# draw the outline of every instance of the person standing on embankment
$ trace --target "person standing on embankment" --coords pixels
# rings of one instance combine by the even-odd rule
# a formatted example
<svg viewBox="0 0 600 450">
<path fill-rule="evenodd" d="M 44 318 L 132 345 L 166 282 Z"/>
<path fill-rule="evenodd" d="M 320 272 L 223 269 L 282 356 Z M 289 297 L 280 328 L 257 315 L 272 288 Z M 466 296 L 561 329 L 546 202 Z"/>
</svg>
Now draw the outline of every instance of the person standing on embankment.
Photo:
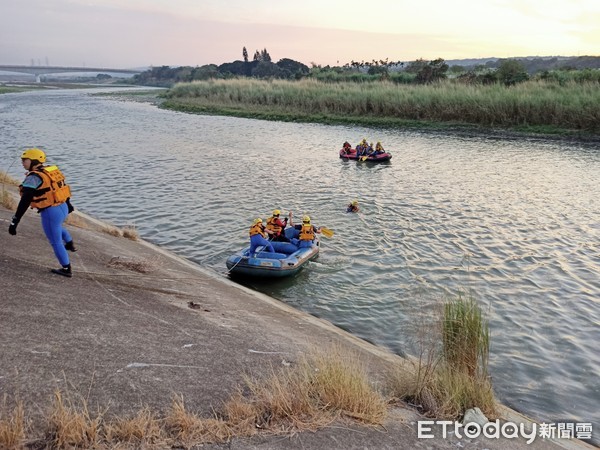
<svg viewBox="0 0 600 450">
<path fill-rule="evenodd" d="M 69 257 L 66 250 L 76 251 L 71 234 L 62 226 L 68 214 L 74 210 L 70 202 L 71 191 L 65 181 L 65 177 L 56 166 L 44 166 L 46 155 L 41 149 L 33 148 L 24 151 L 21 157 L 23 167 L 28 171 L 24 180 L 20 187 L 21 198 L 8 230 L 11 235 L 17 235 L 17 226 L 28 207 L 37 208 L 41 216 L 42 226 L 45 234 L 48 239 L 61 266 L 57 269 L 50 269 L 53 273 L 72 278 L 72 271 Z"/>
</svg>

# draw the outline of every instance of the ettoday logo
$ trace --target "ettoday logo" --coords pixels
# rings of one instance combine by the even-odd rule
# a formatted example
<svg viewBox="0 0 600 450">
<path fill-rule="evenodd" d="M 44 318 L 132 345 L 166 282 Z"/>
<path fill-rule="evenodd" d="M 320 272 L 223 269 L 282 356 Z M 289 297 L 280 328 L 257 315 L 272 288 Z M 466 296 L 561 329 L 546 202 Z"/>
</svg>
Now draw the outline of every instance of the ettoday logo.
<svg viewBox="0 0 600 450">
<path fill-rule="evenodd" d="M 592 433 L 592 423 L 567 423 L 549 424 L 545 423 L 519 424 L 511 422 L 500 423 L 499 419 L 482 425 L 476 422 L 470 422 L 463 425 L 459 422 L 449 421 L 418 421 L 417 438 L 422 439 L 431 439 L 436 437 L 434 426 L 441 427 L 441 437 L 445 439 L 451 432 L 459 439 L 464 438 L 475 439 L 482 435 L 490 439 L 498 439 L 503 438 L 507 439 L 522 438 L 526 439 L 526 443 L 530 444 L 538 437 L 545 439 L 559 438 L 564 439 L 591 439 Z"/>
</svg>

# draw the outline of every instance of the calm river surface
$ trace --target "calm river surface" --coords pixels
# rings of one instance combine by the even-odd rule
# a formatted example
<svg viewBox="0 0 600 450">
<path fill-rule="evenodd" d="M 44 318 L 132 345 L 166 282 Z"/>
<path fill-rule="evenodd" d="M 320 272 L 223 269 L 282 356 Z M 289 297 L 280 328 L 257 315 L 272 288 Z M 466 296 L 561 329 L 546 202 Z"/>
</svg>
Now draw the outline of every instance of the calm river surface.
<svg viewBox="0 0 600 450">
<path fill-rule="evenodd" d="M 225 259 L 248 241 L 247 230 L 253 217 L 267 217 L 272 209 L 292 210 L 298 219 L 307 212 L 315 223 L 335 230 L 333 239 L 322 239 L 322 254 L 294 279 L 252 286 L 299 309 L 325 319 L 362 338 L 400 354 L 415 352 L 418 325 L 441 300 L 461 292 L 474 297 L 489 315 L 492 334 L 491 369 L 496 394 L 506 404 L 537 419 L 554 422 L 593 422 L 596 434 L 600 428 L 600 150 L 598 144 L 578 144 L 540 140 L 469 137 L 341 126 L 285 123 L 187 114 L 161 110 L 152 105 L 88 95 L 99 90 L 32 92 L 0 95 L 0 169 L 20 179 L 23 175 L 18 157 L 25 146 L 41 146 L 64 171 L 74 191 L 73 204 L 83 211 L 119 226 L 134 224 L 142 237 L 226 276 Z M 362 138 L 381 141 L 394 156 L 390 164 L 382 165 L 341 161 L 336 153 L 345 139 L 354 144 Z M 361 204 L 360 214 L 345 214 L 345 205 L 355 197 Z"/>
</svg>

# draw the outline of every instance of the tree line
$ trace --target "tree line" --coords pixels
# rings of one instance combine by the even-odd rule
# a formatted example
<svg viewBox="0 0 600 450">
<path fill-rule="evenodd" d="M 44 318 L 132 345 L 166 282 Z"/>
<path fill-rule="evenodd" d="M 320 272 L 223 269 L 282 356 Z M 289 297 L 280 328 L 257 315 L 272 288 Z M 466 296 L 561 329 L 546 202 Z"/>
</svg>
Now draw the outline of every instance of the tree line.
<svg viewBox="0 0 600 450">
<path fill-rule="evenodd" d="M 327 82 L 349 81 L 354 82 L 369 82 L 385 80 L 400 84 L 428 84 L 451 78 L 467 84 L 490 84 L 499 83 L 509 86 L 534 78 L 564 82 L 569 80 L 578 81 L 593 81 L 600 82 L 600 57 L 586 56 L 579 57 L 519 58 L 490 60 L 484 64 L 460 65 L 450 65 L 442 58 L 431 60 L 419 59 L 408 62 L 384 60 L 360 61 L 352 61 L 341 66 L 323 66 L 313 63 L 310 68 L 304 64 L 286 57 L 274 63 L 267 49 L 255 51 L 251 61 L 246 47 L 242 48 L 242 59 L 220 65 L 210 64 L 194 67 L 188 66 L 174 67 L 166 66 L 154 67 L 133 77 L 132 84 L 170 87 L 179 82 L 189 82 L 197 80 L 222 79 L 241 77 L 264 79 L 299 79 L 310 77 Z"/>
</svg>

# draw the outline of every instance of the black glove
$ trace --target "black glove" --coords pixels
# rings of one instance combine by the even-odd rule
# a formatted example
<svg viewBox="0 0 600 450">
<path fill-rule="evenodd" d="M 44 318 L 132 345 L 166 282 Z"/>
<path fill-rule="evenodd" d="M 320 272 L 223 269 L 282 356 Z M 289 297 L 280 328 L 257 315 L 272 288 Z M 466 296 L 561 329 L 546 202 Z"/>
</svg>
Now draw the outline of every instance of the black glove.
<svg viewBox="0 0 600 450">
<path fill-rule="evenodd" d="M 75 209 L 72 205 L 70 201 L 70 199 L 69 197 L 66 201 L 66 202 L 68 209 L 68 214 L 72 213 Z"/>
<path fill-rule="evenodd" d="M 16 228 L 17 230 L 17 226 L 20 220 L 15 216 L 13 216 L 11 223 L 8 230 L 10 235 L 16 235 L 17 233 Z"/>
</svg>

